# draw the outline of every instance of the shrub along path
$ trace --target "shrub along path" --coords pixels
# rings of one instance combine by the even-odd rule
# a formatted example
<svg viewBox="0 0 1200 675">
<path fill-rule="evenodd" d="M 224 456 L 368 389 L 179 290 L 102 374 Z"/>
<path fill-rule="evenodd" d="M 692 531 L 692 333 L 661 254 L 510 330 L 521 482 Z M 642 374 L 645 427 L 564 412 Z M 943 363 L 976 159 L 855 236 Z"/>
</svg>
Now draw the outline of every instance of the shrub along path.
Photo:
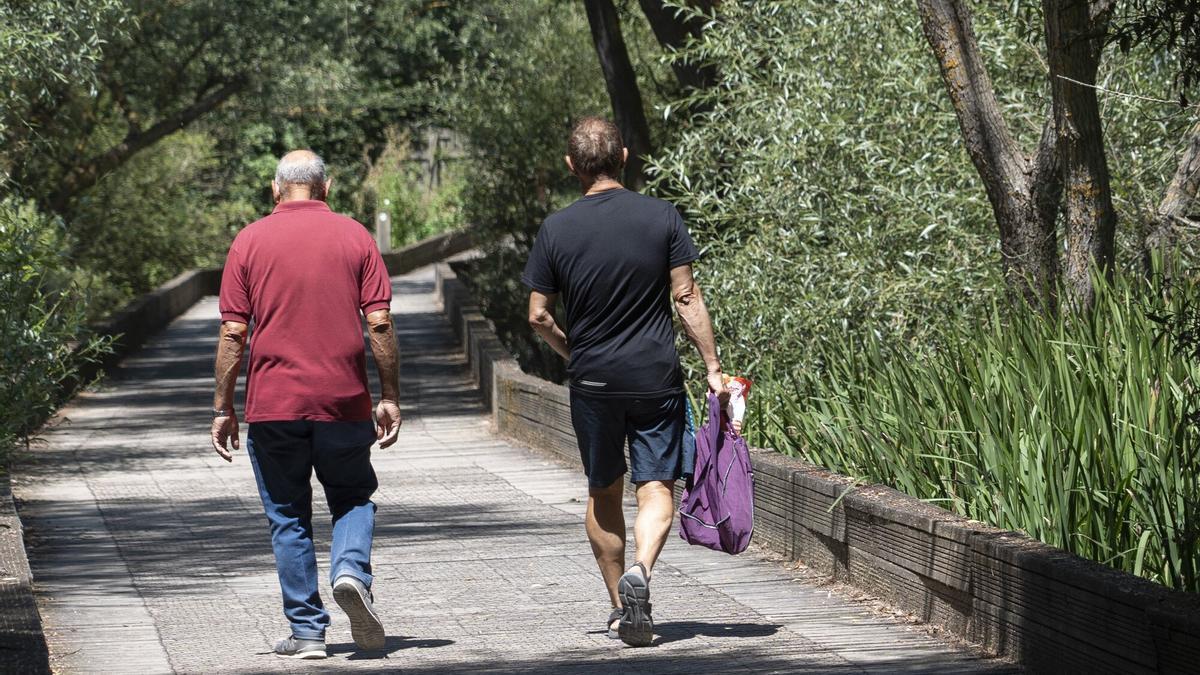
<svg viewBox="0 0 1200 675">
<path fill-rule="evenodd" d="M 691 547 L 672 536 L 652 585 L 659 637 L 652 648 L 630 649 L 602 634 L 607 603 L 583 533 L 583 478 L 540 454 L 493 436 L 450 329 L 433 300 L 431 267 L 394 280 L 397 322 L 403 358 L 405 420 L 400 443 L 374 455 L 380 482 L 375 560 L 377 601 L 389 636 L 384 653 L 354 653 L 345 618 L 335 607 L 328 639 L 332 656 L 320 669 L 426 672 L 662 673 L 729 672 L 912 673 L 1013 672 L 1006 664 L 985 660 L 805 581 L 795 573 L 752 552 L 735 558 Z M 19 469 L 18 496 L 53 668 L 60 672 L 269 672 L 312 669 L 313 663 L 279 660 L 268 653 L 273 640 L 285 634 L 266 525 L 244 453 L 227 466 L 207 446 L 212 354 L 217 324 L 214 298 L 200 303 L 120 366 L 102 390 L 83 395 L 67 408 L 29 463 Z M 329 531 L 324 504 L 317 497 L 316 533 L 326 551 Z M 323 577 L 323 598 L 332 598 Z"/>
</svg>

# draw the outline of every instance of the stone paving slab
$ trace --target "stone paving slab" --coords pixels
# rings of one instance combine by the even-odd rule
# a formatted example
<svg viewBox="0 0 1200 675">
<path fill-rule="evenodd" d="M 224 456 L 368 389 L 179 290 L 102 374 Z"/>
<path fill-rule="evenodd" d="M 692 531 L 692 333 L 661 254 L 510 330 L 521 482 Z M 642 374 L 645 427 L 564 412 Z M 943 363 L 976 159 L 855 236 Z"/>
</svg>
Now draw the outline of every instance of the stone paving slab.
<svg viewBox="0 0 1200 675">
<path fill-rule="evenodd" d="M 400 443 L 373 456 L 380 482 L 375 553 L 376 595 L 389 638 L 382 653 L 355 652 L 344 615 L 334 606 L 328 641 L 332 657 L 322 662 L 282 661 L 269 653 L 272 642 L 286 633 L 266 525 L 245 454 L 229 466 L 206 447 L 212 359 L 217 324 L 215 299 L 205 299 L 122 364 L 103 389 L 83 395 L 69 406 L 14 481 L 53 669 L 63 673 L 258 673 L 320 671 L 599 673 L 906 673 L 1015 672 L 1010 664 L 989 660 L 834 594 L 759 553 L 733 557 L 695 548 L 672 536 L 657 569 L 653 588 L 658 637 L 653 648 L 631 649 L 603 635 L 608 603 L 581 525 L 586 489 L 582 476 L 541 454 L 494 437 L 448 325 L 433 302 L 431 268 L 393 279 L 402 359 L 405 419 Z M 319 550 L 328 551 L 329 517 L 318 495 L 315 522 Z M 322 596 L 332 598 L 325 578 Z"/>
</svg>

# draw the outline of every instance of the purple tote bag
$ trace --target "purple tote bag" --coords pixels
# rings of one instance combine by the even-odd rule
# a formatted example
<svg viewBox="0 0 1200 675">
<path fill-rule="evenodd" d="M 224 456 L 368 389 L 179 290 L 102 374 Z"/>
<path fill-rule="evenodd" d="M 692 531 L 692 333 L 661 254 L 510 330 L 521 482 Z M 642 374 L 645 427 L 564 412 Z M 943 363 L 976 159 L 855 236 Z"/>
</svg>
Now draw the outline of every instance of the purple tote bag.
<svg viewBox="0 0 1200 675">
<path fill-rule="evenodd" d="M 753 529 L 753 477 L 747 443 L 725 419 L 715 394 L 708 393 L 709 414 L 705 425 L 697 430 L 694 474 L 687 481 L 680 502 L 680 536 L 690 544 L 699 545 L 733 554 L 744 552 L 750 541 Z"/>
</svg>

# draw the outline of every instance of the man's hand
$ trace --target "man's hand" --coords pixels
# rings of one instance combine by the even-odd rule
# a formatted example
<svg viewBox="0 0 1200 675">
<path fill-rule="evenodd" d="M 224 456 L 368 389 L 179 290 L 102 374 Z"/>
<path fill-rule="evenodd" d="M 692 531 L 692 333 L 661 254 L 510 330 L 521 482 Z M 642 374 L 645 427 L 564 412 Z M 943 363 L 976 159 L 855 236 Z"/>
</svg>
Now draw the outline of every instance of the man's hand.
<svg viewBox="0 0 1200 675">
<path fill-rule="evenodd" d="M 213 419 L 211 431 L 211 440 L 213 448 L 220 456 L 228 462 L 232 462 L 232 455 L 225 444 L 231 440 L 233 449 L 240 449 L 240 441 L 236 414 L 230 414 L 225 416 L 217 417 Z"/>
<path fill-rule="evenodd" d="M 240 449 L 237 418 L 233 410 L 234 391 L 248 332 L 248 325 L 237 321 L 222 321 L 215 362 L 216 389 L 213 400 L 213 411 L 226 411 L 230 414 L 213 418 L 211 430 L 211 442 L 214 450 L 228 462 L 232 462 L 232 456 L 225 445 L 230 438 L 234 449 Z"/>
<path fill-rule="evenodd" d="M 399 430 L 402 423 L 399 406 L 394 400 L 382 399 L 375 409 L 375 426 L 380 448 L 387 448 L 396 442 Z"/>
<path fill-rule="evenodd" d="M 727 405 L 730 395 L 723 381 L 723 373 L 719 371 L 707 373 L 707 381 L 710 391 L 717 395 L 722 409 Z"/>
</svg>

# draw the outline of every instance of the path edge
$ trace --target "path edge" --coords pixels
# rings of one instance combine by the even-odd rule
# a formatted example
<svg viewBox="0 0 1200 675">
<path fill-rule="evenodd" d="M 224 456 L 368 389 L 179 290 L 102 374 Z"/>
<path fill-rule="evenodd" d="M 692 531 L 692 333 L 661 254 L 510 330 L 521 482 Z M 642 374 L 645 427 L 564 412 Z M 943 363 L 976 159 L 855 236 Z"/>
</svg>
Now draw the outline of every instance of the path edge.
<svg viewBox="0 0 1200 675">
<path fill-rule="evenodd" d="M 1037 671 L 1152 673 L 1190 673 L 1200 661 L 1200 596 L 1175 591 L 1054 548 L 1022 534 L 971 521 L 882 485 L 856 485 L 851 479 L 765 448 L 751 450 L 756 486 L 755 541 L 761 545 L 874 596 L 888 604 L 980 647 L 988 654 L 1005 657 Z M 435 294 L 459 340 L 498 432 L 552 453 L 573 465 L 581 464 L 571 424 L 568 388 L 523 373 L 480 310 L 477 301 L 449 263 L 436 264 Z"/>
<path fill-rule="evenodd" d="M 9 475 L 0 473 L 0 631 L 5 643 L 0 650 L 0 672 L 50 673 L 49 653 L 32 586 L 32 575 L 25 549 L 23 537 L 24 531 L 15 506 Z"/>
</svg>

